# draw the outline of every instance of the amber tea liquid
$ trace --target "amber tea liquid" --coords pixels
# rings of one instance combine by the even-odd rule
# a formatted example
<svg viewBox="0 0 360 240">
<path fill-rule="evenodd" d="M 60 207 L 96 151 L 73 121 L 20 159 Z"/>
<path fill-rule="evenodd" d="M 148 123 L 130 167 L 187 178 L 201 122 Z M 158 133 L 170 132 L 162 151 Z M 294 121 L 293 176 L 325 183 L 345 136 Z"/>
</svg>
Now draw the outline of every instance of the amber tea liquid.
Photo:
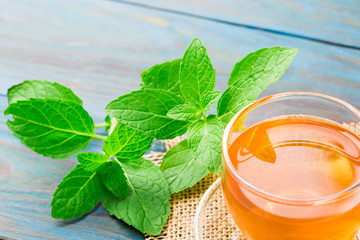
<svg viewBox="0 0 360 240">
<path fill-rule="evenodd" d="M 360 139 L 355 134 L 338 124 L 326 119 L 307 116 L 286 116 L 259 123 L 246 130 L 238 136 L 229 140 L 228 151 L 230 159 L 238 175 L 255 187 L 276 198 L 271 199 L 249 190 L 237 181 L 226 165 L 223 171 L 223 186 L 226 203 L 236 224 L 247 237 L 252 240 L 353 240 L 360 226 L 360 192 L 353 192 L 348 196 L 323 202 L 312 200 L 321 198 L 325 199 L 344 190 L 360 182 Z M 287 202 L 277 201 L 279 197 Z M 299 201 L 293 204 L 292 200 Z"/>
</svg>

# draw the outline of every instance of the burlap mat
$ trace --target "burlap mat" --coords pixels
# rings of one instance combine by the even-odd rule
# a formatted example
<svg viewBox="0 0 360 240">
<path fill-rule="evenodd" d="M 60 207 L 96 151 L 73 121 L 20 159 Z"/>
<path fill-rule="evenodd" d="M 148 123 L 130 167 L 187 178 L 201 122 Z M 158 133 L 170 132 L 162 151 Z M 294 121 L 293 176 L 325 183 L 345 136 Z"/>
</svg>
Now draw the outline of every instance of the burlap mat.
<svg viewBox="0 0 360 240">
<path fill-rule="evenodd" d="M 220 174 L 215 175 L 211 173 L 191 188 L 186 189 L 176 194 L 172 194 L 170 202 L 171 206 L 171 213 L 169 219 L 165 225 L 161 234 L 157 236 L 152 236 L 146 235 L 144 239 L 149 240 L 165 239 L 168 240 L 190 240 L 194 239 L 193 234 L 193 223 L 196 210 L 201 198 L 206 191 L 220 176 Z M 234 236 L 230 236 L 225 233 L 232 233 L 233 231 L 232 227 L 228 224 L 228 219 L 225 221 L 218 221 L 216 224 L 207 226 L 208 236 L 212 236 L 208 239 L 220 239 L 215 235 L 222 231 L 224 236 L 228 236 L 228 239 L 233 239 Z M 213 213 L 216 214 L 216 219 L 223 219 L 229 216 L 223 206 L 222 191 L 217 191 L 215 197 L 216 200 L 211 201 L 209 207 L 213 209 Z M 148 159 L 154 162 L 155 164 L 160 165 L 163 157 L 166 152 L 160 152 L 154 151 L 144 155 L 144 158 Z M 170 140 L 158 141 L 158 143 L 163 144 L 166 151 L 186 138 L 183 136 Z M 344 126 L 360 136 L 360 124 L 346 124 Z M 238 240 L 246 240 L 246 237 L 239 236 Z M 356 240 L 360 239 L 358 236 Z"/>
</svg>

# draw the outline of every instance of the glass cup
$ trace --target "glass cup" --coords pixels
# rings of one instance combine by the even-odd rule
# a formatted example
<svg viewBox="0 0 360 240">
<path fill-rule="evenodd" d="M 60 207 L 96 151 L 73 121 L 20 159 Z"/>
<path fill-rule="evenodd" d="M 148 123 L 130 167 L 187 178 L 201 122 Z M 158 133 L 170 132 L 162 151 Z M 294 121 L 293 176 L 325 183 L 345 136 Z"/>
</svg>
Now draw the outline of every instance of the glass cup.
<svg viewBox="0 0 360 240">
<path fill-rule="evenodd" d="M 229 154 L 230 145 L 252 126 L 262 122 L 287 116 L 306 118 L 310 121 L 317 121 L 321 119 L 343 127 L 354 134 L 359 135 L 360 112 L 351 105 L 339 99 L 322 94 L 305 92 L 289 92 L 274 95 L 258 100 L 244 108 L 234 116 L 227 126 L 223 135 L 222 146 L 223 161 L 222 168 L 222 186 L 226 205 L 235 223 L 248 240 L 352 240 L 360 229 L 360 183 L 359 170 L 360 166 L 359 155 L 351 166 L 357 168 L 358 172 L 351 170 L 357 180 L 349 186 L 329 195 L 319 195 L 311 197 L 296 197 L 296 193 L 300 189 L 291 189 L 295 194 L 275 194 L 267 189 L 277 188 L 276 184 L 281 185 L 278 180 L 283 177 L 282 181 L 286 183 L 287 178 L 281 175 L 289 172 L 285 167 L 282 172 L 269 178 L 265 173 L 263 177 L 265 184 L 260 186 L 243 176 L 244 172 L 240 173 L 234 165 L 234 155 Z M 335 161 L 334 169 L 328 172 L 328 168 L 321 167 L 322 174 L 330 175 L 340 168 L 349 163 L 343 162 L 339 163 Z M 355 148 L 360 149 L 359 145 L 355 142 Z M 294 156 L 294 161 L 299 161 L 299 158 Z M 344 174 L 343 178 L 350 178 Z M 320 177 L 315 181 L 322 181 Z M 306 164 L 301 161 L 297 164 Z M 288 155 L 290 161 L 292 155 Z M 288 135 L 293 134 L 289 131 Z"/>
</svg>

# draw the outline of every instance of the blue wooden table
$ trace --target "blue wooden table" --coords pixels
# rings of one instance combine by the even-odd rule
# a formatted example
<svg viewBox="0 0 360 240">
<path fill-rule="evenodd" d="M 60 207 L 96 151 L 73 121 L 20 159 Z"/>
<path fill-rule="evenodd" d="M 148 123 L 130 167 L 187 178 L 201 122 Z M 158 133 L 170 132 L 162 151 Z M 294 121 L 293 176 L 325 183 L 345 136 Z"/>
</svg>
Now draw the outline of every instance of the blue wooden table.
<svg viewBox="0 0 360 240">
<path fill-rule="evenodd" d="M 44 79 L 58 82 L 70 87 L 83 100 L 85 108 L 97 122 L 103 121 L 105 104 L 121 95 L 138 88 L 142 71 L 155 64 L 181 57 L 192 38 L 199 37 L 207 48 L 217 75 L 218 82 L 217 89 L 224 90 L 233 65 L 248 53 L 263 47 L 286 46 L 298 48 L 299 52 L 292 65 L 280 81 L 272 85 L 263 92 L 262 96 L 280 92 L 298 90 L 324 93 L 343 99 L 360 109 L 360 4 L 358 0 L 293 0 L 258 0 L 198 1 L 136 0 L 132 1 L 112 0 L 79 0 L 75 1 L 31 0 L 1 0 L 0 7 L 0 108 L 2 113 L 7 106 L 7 88 L 26 79 Z M 0 237 L 14 239 L 144 239 L 141 234 L 121 221 L 114 219 L 99 205 L 88 215 L 79 220 L 66 222 L 52 219 L 50 215 L 50 203 L 53 192 L 62 178 L 76 163 L 76 159 L 54 160 L 38 155 L 19 143 L 6 127 L 6 118 L 0 113 Z M 100 150 L 102 142 L 94 140 L 89 147 L 92 151 Z"/>
</svg>

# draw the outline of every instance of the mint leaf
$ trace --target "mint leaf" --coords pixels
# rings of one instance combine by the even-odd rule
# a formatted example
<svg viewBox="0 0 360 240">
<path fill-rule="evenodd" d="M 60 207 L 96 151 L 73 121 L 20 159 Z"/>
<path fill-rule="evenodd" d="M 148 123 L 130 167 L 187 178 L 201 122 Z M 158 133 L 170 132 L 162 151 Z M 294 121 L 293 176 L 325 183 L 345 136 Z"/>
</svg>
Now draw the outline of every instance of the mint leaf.
<svg viewBox="0 0 360 240">
<path fill-rule="evenodd" d="M 96 204 L 97 204 L 104 194 L 104 187 L 101 182 L 100 178 L 96 172 L 93 173 L 85 171 L 79 164 L 74 169 L 69 172 L 63 179 L 63 180 L 58 186 L 53 196 L 51 204 L 52 207 L 51 212 L 52 217 L 66 220 L 80 217 L 84 214 L 90 212 Z"/>
<path fill-rule="evenodd" d="M 111 116 L 115 117 L 118 121 L 123 123 L 151 137 L 154 137 L 158 139 L 170 139 L 185 133 L 187 129 L 188 122 L 173 119 L 167 116 L 167 112 L 172 108 L 180 104 L 184 104 L 184 101 L 178 96 L 171 92 L 158 89 L 145 89 L 143 90 L 135 91 L 129 94 L 124 95 L 113 101 L 107 105 L 106 110 Z"/>
<path fill-rule="evenodd" d="M 221 160 L 221 142 L 223 131 L 222 124 L 218 118 L 213 115 L 209 115 L 205 120 L 199 120 L 195 122 L 189 127 L 188 138 L 188 143 L 189 147 L 192 151 L 195 158 L 208 168 L 208 170 L 215 174 L 220 170 Z"/>
<path fill-rule="evenodd" d="M 161 89 L 170 91 L 177 95 L 181 95 L 179 76 L 180 63 L 182 59 L 177 59 L 170 62 L 166 62 L 161 64 L 158 64 L 143 72 L 141 75 L 143 83 L 141 86 L 145 88 Z"/>
<path fill-rule="evenodd" d="M 219 91 L 214 91 L 210 92 L 207 92 L 204 96 L 202 100 L 202 104 L 204 107 L 204 113 L 207 113 L 209 110 L 216 102 L 220 97 L 221 96 L 221 92 Z"/>
<path fill-rule="evenodd" d="M 168 151 L 165 155 L 160 168 L 163 172 L 166 179 L 169 185 L 171 195 L 172 194 L 181 191 L 187 188 L 191 187 L 199 181 L 208 174 L 207 168 L 194 158 L 192 153 L 188 146 L 187 140 L 184 140 Z"/>
<path fill-rule="evenodd" d="M 168 111 L 167 116 L 174 119 L 188 121 L 195 120 L 201 118 L 202 114 L 201 116 L 202 113 L 196 110 L 192 105 L 186 104 L 180 104 L 182 105 L 178 105 Z"/>
<path fill-rule="evenodd" d="M 39 98 L 43 99 L 45 98 L 58 99 L 69 100 L 82 105 L 82 100 L 75 95 L 72 90 L 62 85 L 55 82 L 54 83 L 47 81 L 33 80 L 31 81 L 27 80 L 20 84 L 14 86 L 8 89 L 8 97 L 9 103 L 13 103 L 20 100 L 28 100 L 31 98 Z"/>
<path fill-rule="evenodd" d="M 270 55 L 266 62 L 262 57 L 263 69 L 249 75 L 237 78 L 237 74 L 234 73 L 231 82 L 235 82 L 229 86 L 221 97 L 218 104 L 217 111 L 219 119 L 225 123 L 228 123 L 234 115 L 244 107 L 254 101 L 267 86 L 279 79 L 294 57 L 297 51 L 296 49 L 287 49 L 283 50 L 281 55 Z M 273 59 L 273 56 L 277 56 L 284 61 L 279 63 Z M 259 69 L 259 62 L 256 62 L 257 69 Z M 232 72 L 237 72 L 237 65 Z M 269 69 L 271 65 L 274 69 Z M 265 53 L 264 49 L 261 53 Z M 284 57 L 287 53 L 288 57 Z M 250 68 L 250 65 L 245 65 Z M 244 65 L 238 65 L 241 67 Z"/>
<path fill-rule="evenodd" d="M 14 135 L 19 138 L 21 142 L 37 153 L 54 158 L 66 158 L 86 148 L 92 138 L 95 137 L 93 120 L 83 108 L 82 106 L 73 102 L 56 99 L 32 99 L 25 101 L 18 101 L 9 105 L 4 112 L 5 115 L 12 114 L 14 118 L 14 121 L 8 120 L 7 125 Z"/>
<path fill-rule="evenodd" d="M 139 159 L 135 161 L 125 162 L 120 163 L 123 168 L 128 183 L 129 193 L 125 199 L 115 197 L 112 193 L 108 192 L 102 200 L 104 207 L 108 210 L 111 215 L 114 215 L 118 218 L 123 220 L 130 225 L 132 225 L 143 233 L 147 233 L 153 235 L 159 234 L 170 213 L 170 205 L 169 203 L 170 195 L 167 183 L 160 169 L 150 161 L 143 159 Z"/>
<path fill-rule="evenodd" d="M 109 161 L 109 156 L 104 155 L 99 153 L 87 152 L 82 152 L 84 153 L 80 153 L 77 155 L 77 159 L 83 169 L 90 172 L 96 172 L 100 167 L 100 166 Z"/>
<path fill-rule="evenodd" d="M 111 119 L 109 115 L 106 115 L 105 119 L 105 123 L 108 125 L 105 127 L 105 132 L 108 133 L 110 129 L 112 122 L 111 124 Z"/>
<path fill-rule="evenodd" d="M 262 71 L 241 80 L 228 87 L 221 97 L 218 103 L 217 110 L 219 119 L 225 123 L 228 123 L 236 113 L 246 106 L 254 101 L 266 87 L 268 85 L 278 80 L 275 73 L 271 71 Z"/>
<path fill-rule="evenodd" d="M 205 106 L 203 104 L 203 98 L 206 93 L 214 90 L 215 86 L 215 71 L 212 66 L 210 59 L 207 54 L 206 50 L 199 39 L 194 39 L 185 53 L 182 62 L 180 66 L 180 86 L 182 94 L 185 100 L 200 110 L 203 110 Z"/>
<path fill-rule="evenodd" d="M 249 54 L 235 65 L 230 77 L 228 84 L 229 86 L 233 84 L 244 77 L 262 71 L 268 71 L 270 70 L 276 73 L 278 79 L 283 75 L 286 70 L 290 65 L 297 52 L 297 49 L 290 48 L 284 47 L 275 47 L 271 48 L 264 48 L 256 51 Z"/>
<path fill-rule="evenodd" d="M 84 153 L 79 153 L 77 156 L 80 165 L 84 170 L 92 173 L 97 172 L 100 174 L 103 183 L 106 187 L 109 190 L 116 196 L 125 198 L 128 192 L 126 178 L 122 169 L 118 161 L 110 160 L 109 156 L 97 153 L 89 152 Z"/>
<path fill-rule="evenodd" d="M 99 171 L 103 184 L 105 185 L 107 189 L 111 191 L 114 195 L 121 198 L 125 198 L 127 196 L 128 192 L 128 187 L 126 178 L 123 170 L 118 161 L 112 160 L 110 161 L 105 163 Z"/>
<path fill-rule="evenodd" d="M 104 142 L 103 151 L 110 156 L 114 156 L 119 159 L 127 159 L 125 160 L 137 159 L 144 155 L 151 145 L 153 141 L 153 138 L 144 135 L 140 132 L 130 128 L 123 124 L 119 123 L 119 124 L 110 135 Z"/>
</svg>

